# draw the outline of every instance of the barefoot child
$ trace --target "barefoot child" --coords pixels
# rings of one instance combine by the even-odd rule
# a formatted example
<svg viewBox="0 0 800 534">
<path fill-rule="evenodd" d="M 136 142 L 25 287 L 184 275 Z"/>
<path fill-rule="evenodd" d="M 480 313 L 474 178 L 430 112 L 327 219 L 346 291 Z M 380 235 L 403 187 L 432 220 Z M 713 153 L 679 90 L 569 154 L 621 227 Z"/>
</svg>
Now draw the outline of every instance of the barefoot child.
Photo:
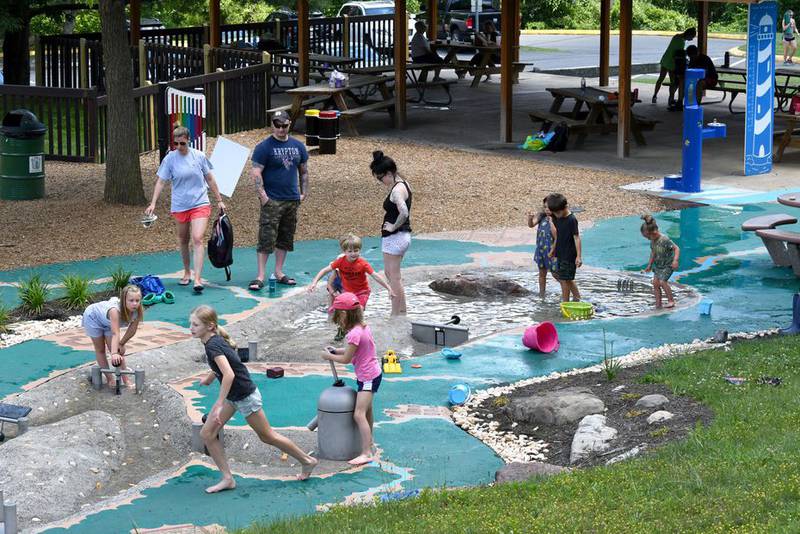
<svg viewBox="0 0 800 534">
<path fill-rule="evenodd" d="M 82 317 L 82 325 L 86 333 L 92 341 L 98 365 L 102 368 L 109 368 L 109 360 L 107 356 L 106 349 L 110 352 L 110 364 L 126 371 L 125 345 L 135 334 L 144 315 L 141 290 L 136 285 L 128 285 L 123 288 L 120 297 L 113 297 L 106 301 L 93 303 L 86 308 Z M 116 378 L 110 374 L 106 374 L 106 378 L 110 386 L 114 386 Z M 122 375 L 122 380 L 127 385 L 131 384 L 127 375 Z M 122 327 L 127 327 L 124 336 L 119 336 Z"/>
<path fill-rule="evenodd" d="M 536 238 L 536 246 L 534 256 L 534 263 L 538 266 L 539 272 L 539 296 L 544 299 L 548 272 L 552 274 L 555 280 L 558 281 L 555 273 L 556 269 L 556 262 L 554 258 L 556 237 L 556 232 L 555 227 L 552 221 L 552 214 L 547 206 L 546 197 L 543 201 L 543 210 L 536 214 L 529 212 L 527 222 L 530 229 L 538 226 Z"/>
<path fill-rule="evenodd" d="M 377 358 L 374 340 L 370 328 L 364 323 L 363 309 L 357 296 L 349 292 L 345 292 L 336 297 L 331 308 L 334 314 L 333 318 L 346 333 L 346 349 L 337 349 L 333 347 L 327 347 L 322 359 L 344 364 L 353 363 L 357 380 L 358 390 L 354 418 L 360 432 L 362 447 L 362 453 L 348 462 L 353 465 L 363 465 L 372 461 L 373 395 L 377 393 L 382 379 L 381 368 Z"/>
<path fill-rule="evenodd" d="M 574 279 L 576 271 L 582 264 L 582 248 L 577 219 L 568 208 L 566 196 L 556 193 L 547 196 L 547 206 L 554 216 L 553 220 L 556 232 L 555 255 L 557 262 L 557 269 L 556 273 L 562 290 L 562 302 L 569 302 L 571 293 L 573 301 L 580 301 L 580 294 Z"/>
<path fill-rule="evenodd" d="M 276 447 L 299 461 L 302 465 L 301 474 L 297 475 L 298 480 L 307 480 L 319 461 L 304 452 L 294 443 L 272 429 L 263 411 L 261 394 L 252 381 L 248 370 L 239 358 L 233 342 L 225 330 L 218 325 L 218 319 L 215 310 L 209 306 L 201 305 L 192 312 L 190 318 L 190 329 L 192 336 L 198 338 L 204 344 L 208 364 L 212 371 L 200 381 L 204 385 L 210 385 L 216 377 L 220 382 L 219 396 L 201 430 L 201 436 L 210 455 L 223 475 L 220 482 L 206 489 L 206 493 L 214 493 L 225 490 L 234 489 L 236 485 L 225 454 L 224 448 L 218 437 L 219 432 L 236 411 L 241 413 L 262 442 Z"/>
<path fill-rule="evenodd" d="M 367 275 L 372 276 L 374 280 L 387 289 L 390 297 L 394 298 L 394 293 L 386 280 L 380 273 L 376 273 L 373 268 L 367 261 L 360 257 L 362 242 L 360 238 L 352 234 L 348 234 L 340 239 L 340 247 L 343 253 L 317 274 L 309 286 L 307 291 L 312 292 L 321 278 L 332 271 L 338 272 L 343 291 L 355 294 L 363 308 L 366 308 L 371 291 Z"/>
<path fill-rule="evenodd" d="M 672 242 L 666 235 L 660 233 L 656 222 L 651 215 L 643 215 L 644 222 L 640 229 L 643 236 L 651 242 L 651 254 L 645 272 L 653 271 L 653 285 L 656 303 L 655 308 L 662 308 L 662 290 L 666 294 L 667 300 L 666 308 L 672 308 L 675 304 L 670 285 L 668 281 L 674 270 L 678 268 L 680 252 L 679 247 Z"/>
</svg>

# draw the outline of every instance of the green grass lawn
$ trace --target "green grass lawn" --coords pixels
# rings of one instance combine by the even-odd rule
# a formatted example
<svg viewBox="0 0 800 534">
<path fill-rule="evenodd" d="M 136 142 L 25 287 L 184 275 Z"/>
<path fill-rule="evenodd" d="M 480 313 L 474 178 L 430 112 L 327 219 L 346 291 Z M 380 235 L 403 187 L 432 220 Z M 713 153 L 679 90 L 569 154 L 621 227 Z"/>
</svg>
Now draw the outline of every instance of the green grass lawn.
<svg viewBox="0 0 800 534">
<path fill-rule="evenodd" d="M 553 53 L 562 52 L 562 49 L 554 48 L 541 47 L 531 46 L 520 46 L 520 51 L 535 53 Z"/>
<path fill-rule="evenodd" d="M 367 507 L 338 507 L 330 512 L 244 529 L 239 534 L 372 532 L 376 533 L 561 532 L 618 532 L 622 533 L 679 532 L 800 532 L 800 353 L 796 337 L 785 337 L 737 343 L 730 352 L 714 350 L 663 362 L 642 379 L 667 384 L 675 393 L 694 397 L 712 408 L 716 417 L 709 427 L 695 429 L 687 438 L 645 456 L 615 466 L 589 469 L 536 482 L 437 492 L 425 491 L 419 498 Z M 776 387 L 755 383 L 760 376 L 779 376 L 784 384 Z M 733 386 L 722 379 L 725 374 L 747 377 L 746 385 Z"/>
</svg>

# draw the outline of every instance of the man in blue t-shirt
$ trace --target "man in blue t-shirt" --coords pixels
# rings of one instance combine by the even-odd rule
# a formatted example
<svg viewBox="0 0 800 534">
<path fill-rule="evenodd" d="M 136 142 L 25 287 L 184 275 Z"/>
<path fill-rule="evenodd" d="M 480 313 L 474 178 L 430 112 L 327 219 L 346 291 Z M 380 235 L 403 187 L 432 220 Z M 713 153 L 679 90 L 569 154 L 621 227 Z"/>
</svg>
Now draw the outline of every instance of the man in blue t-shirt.
<svg viewBox="0 0 800 534">
<path fill-rule="evenodd" d="M 252 174 L 261 206 L 258 244 L 257 249 L 258 275 L 248 284 L 251 290 L 261 290 L 264 284 L 266 265 L 269 255 L 274 249 L 276 258 L 274 272 L 278 283 L 294 286 L 297 282 L 282 271 L 287 252 L 292 251 L 299 204 L 308 196 L 308 153 L 303 143 L 289 136 L 290 116 L 284 111 L 277 111 L 272 118 L 273 134 L 257 145 L 252 156 Z"/>
</svg>

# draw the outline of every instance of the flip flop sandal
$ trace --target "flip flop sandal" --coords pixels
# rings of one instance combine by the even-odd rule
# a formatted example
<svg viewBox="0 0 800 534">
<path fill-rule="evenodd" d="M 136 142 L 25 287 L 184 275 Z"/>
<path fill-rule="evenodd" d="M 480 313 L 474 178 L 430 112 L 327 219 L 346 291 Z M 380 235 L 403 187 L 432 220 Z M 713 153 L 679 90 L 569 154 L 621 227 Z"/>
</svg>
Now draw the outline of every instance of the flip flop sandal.
<svg viewBox="0 0 800 534">
<path fill-rule="evenodd" d="M 204 289 L 204 286 L 201 284 L 197 284 L 193 286 L 193 289 L 195 293 L 202 293 Z"/>
<path fill-rule="evenodd" d="M 166 304 L 174 304 L 175 300 L 175 296 L 172 292 L 167 290 L 161 296 L 161 301 Z"/>
<path fill-rule="evenodd" d="M 249 283 L 248 288 L 252 291 L 260 291 L 262 290 L 264 286 L 264 282 L 263 281 L 258 279 L 254 279 Z"/>
<path fill-rule="evenodd" d="M 179 279 L 178 285 L 181 286 L 188 286 L 191 282 L 192 281 L 188 278 L 184 278 L 180 280 Z"/>
<path fill-rule="evenodd" d="M 145 306 L 150 306 L 163 301 L 162 296 L 154 293 L 148 293 L 142 300 L 142 304 Z"/>
<path fill-rule="evenodd" d="M 277 283 L 284 285 L 291 286 L 297 285 L 295 279 L 291 278 L 284 274 L 280 279 L 277 279 Z"/>
</svg>

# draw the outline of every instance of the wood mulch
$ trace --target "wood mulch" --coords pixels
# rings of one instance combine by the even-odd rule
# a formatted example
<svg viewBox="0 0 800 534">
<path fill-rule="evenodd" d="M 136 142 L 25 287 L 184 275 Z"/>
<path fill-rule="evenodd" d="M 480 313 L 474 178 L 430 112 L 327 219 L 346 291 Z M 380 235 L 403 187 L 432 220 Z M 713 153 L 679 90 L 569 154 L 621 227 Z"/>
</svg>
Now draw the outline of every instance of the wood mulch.
<svg viewBox="0 0 800 534">
<path fill-rule="evenodd" d="M 296 240 L 337 237 L 349 231 L 361 235 L 378 235 L 386 189 L 370 175 L 371 151 L 379 149 L 395 159 L 402 175 L 409 181 L 415 194 L 412 221 L 415 233 L 524 226 L 526 211 L 539 209 L 543 196 L 554 191 L 565 193 L 571 204 L 584 208 L 580 218 L 587 220 L 663 210 L 667 201 L 620 189 L 620 185 L 640 181 L 643 177 L 550 164 L 511 157 L 372 138 L 342 138 L 335 156 L 310 156 L 310 195 L 301 208 Z M 156 209 L 159 220 L 148 230 L 139 224 L 145 206 L 107 205 L 103 200 L 105 165 L 46 162 L 46 199 L 31 201 L 0 201 L 5 230 L 0 238 L 0 270 L 116 255 L 176 249 L 175 228 L 169 214 L 170 191 L 164 191 Z M 251 246 L 256 244 L 259 206 L 247 167 L 232 198 L 226 200 L 235 230 L 236 246 Z M 151 198 L 159 155 L 155 152 L 140 156 L 146 196 Z M 232 140 L 252 148 L 269 134 L 266 130 L 255 130 L 227 136 Z M 216 140 L 210 138 L 208 155 Z"/>
<path fill-rule="evenodd" d="M 573 387 L 587 388 L 605 404 L 606 424 L 618 431 L 617 437 L 612 441 L 610 449 L 604 453 L 591 456 L 573 465 L 569 461 L 572 441 L 579 422 L 568 425 L 531 424 L 521 420 L 515 427 L 504 402 L 498 402 L 496 397 L 489 398 L 472 411 L 484 422 L 493 421 L 500 423 L 498 431 L 511 431 L 517 435 L 526 435 L 548 443 L 547 462 L 561 466 L 584 467 L 604 464 L 611 458 L 643 444 L 646 452 L 670 442 L 682 439 L 699 425 L 707 426 L 713 419 L 713 412 L 709 407 L 691 398 L 674 394 L 668 386 L 658 383 L 649 383 L 646 377 L 658 364 L 650 363 L 621 369 L 613 380 L 609 381 L 604 373 L 585 373 L 563 377 L 519 388 L 505 396 L 509 402 L 550 391 Z M 648 409 L 634 407 L 638 399 L 649 394 L 662 394 L 670 401 L 661 407 Z M 675 415 L 672 419 L 650 425 L 646 422 L 648 416 L 657 410 L 666 410 Z M 622 389 L 613 391 L 622 384 Z"/>
</svg>

